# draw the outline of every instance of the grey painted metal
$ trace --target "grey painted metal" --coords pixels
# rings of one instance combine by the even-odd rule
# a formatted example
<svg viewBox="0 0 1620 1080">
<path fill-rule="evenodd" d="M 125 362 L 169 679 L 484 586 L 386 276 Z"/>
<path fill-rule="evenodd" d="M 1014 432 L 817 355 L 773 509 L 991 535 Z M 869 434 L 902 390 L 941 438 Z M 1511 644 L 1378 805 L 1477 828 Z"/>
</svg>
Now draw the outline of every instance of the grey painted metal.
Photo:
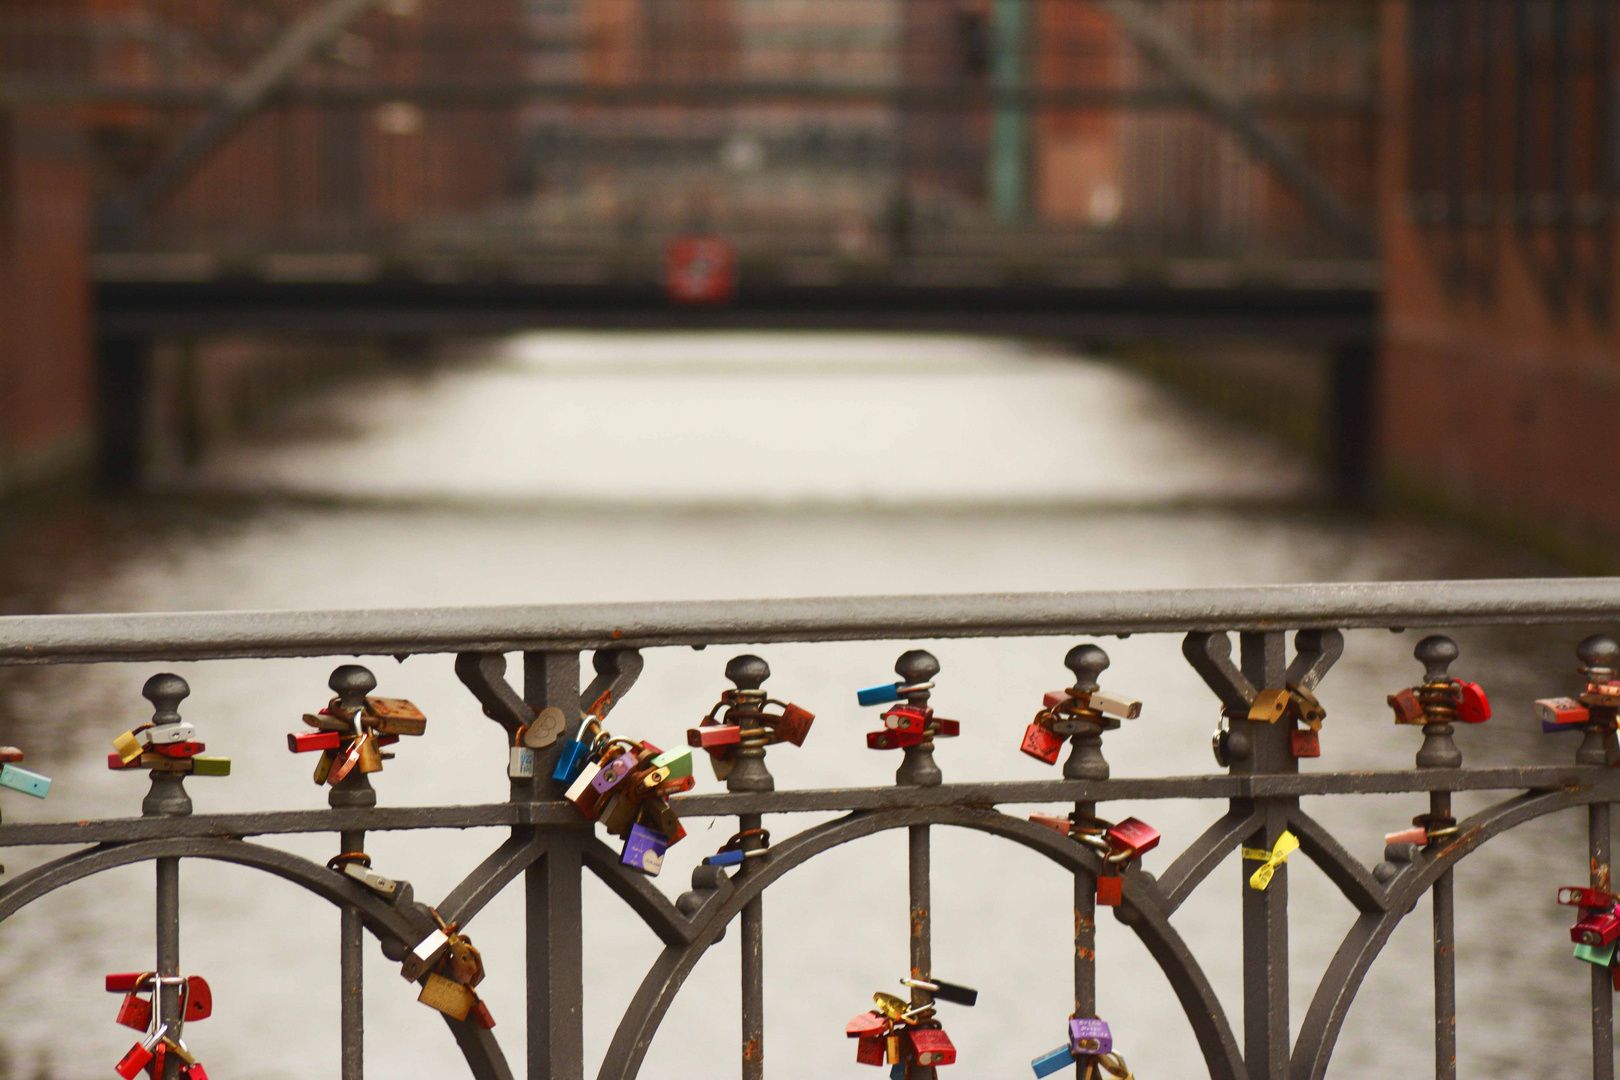
<svg viewBox="0 0 1620 1080">
<path fill-rule="evenodd" d="M 1348 237 L 1363 241 L 1371 230 L 1299 154 L 1268 129 L 1242 95 L 1230 88 L 1198 58 L 1188 41 L 1172 27 L 1153 6 L 1140 0 L 1095 0 L 1112 15 L 1135 46 L 1185 90 L 1200 108 L 1228 128 L 1251 156 L 1270 165 L 1285 184 L 1326 224 Z"/>
<path fill-rule="evenodd" d="M 158 969 L 178 973 L 180 858 L 222 859 L 272 873 L 326 898 L 342 911 L 343 1076 L 360 1076 L 362 930 L 396 961 L 433 923 L 406 883 L 391 903 L 332 870 L 241 837 L 306 832 L 337 832 L 341 850 L 360 850 L 367 830 L 504 827 L 511 832 L 437 907 L 463 926 L 520 874 L 526 879 L 529 1076 L 583 1078 L 581 874 L 588 866 L 665 944 L 617 1028 L 599 1077 L 635 1077 L 660 1022 L 693 967 L 734 918 L 741 922 L 744 1080 L 764 1076 L 763 892 L 787 873 L 834 846 L 900 827 L 909 833 L 911 971 L 931 975 L 931 826 L 981 830 L 1038 851 L 1074 875 L 1075 1012 L 1096 1014 L 1095 854 L 1061 834 L 991 809 L 997 804 L 1068 802 L 1082 815 L 1120 799 L 1225 799 L 1228 810 L 1174 859 L 1162 877 L 1128 869 L 1117 917 L 1137 934 L 1176 992 L 1213 1079 L 1317 1080 L 1325 1074 L 1340 1028 L 1363 978 L 1401 919 L 1431 893 L 1434 937 L 1437 1077 L 1455 1076 L 1454 865 L 1494 835 L 1544 814 L 1586 805 L 1594 886 L 1610 884 L 1610 803 L 1620 800 L 1612 719 L 1595 712 L 1572 766 L 1463 768 L 1446 708 L 1430 708 L 1415 771 L 1300 773 L 1288 745 L 1291 723 L 1247 722 L 1247 707 L 1261 689 L 1316 686 L 1344 650 L 1340 626 L 1447 622 L 1536 622 L 1620 616 L 1620 582 L 1535 583 L 1535 602 L 1514 583 L 1442 583 L 1427 597 L 1415 586 L 1323 586 L 1178 594 L 1113 594 L 1114 611 L 1101 593 L 979 598 L 899 598 L 883 613 L 857 607 L 840 622 L 813 600 L 738 605 L 738 626 L 716 631 L 713 605 L 622 605 L 637 621 L 596 647 L 594 680 L 582 694 L 576 646 L 526 651 L 522 698 L 507 684 L 501 647 L 520 612 L 535 617 L 525 633 L 573 633 L 607 609 L 501 609 L 491 628 L 490 611 L 434 613 L 401 621 L 399 633 L 449 642 L 460 678 L 508 735 L 554 704 L 572 736 L 588 710 L 604 717 L 642 671 L 638 644 L 671 644 L 700 631 L 715 641 L 881 638 L 928 626 L 930 636 L 1055 633 L 1078 618 L 1110 620 L 1122 632 L 1186 630 L 1183 653 L 1212 689 L 1233 726 L 1226 775 L 1110 780 L 1099 731 L 1075 736 L 1062 781 L 946 785 L 927 751 L 905 756 L 893 787 L 777 792 L 760 750 L 725 794 L 680 796 L 671 802 L 682 816 L 735 816 L 743 829 L 758 827 L 766 813 L 845 811 L 845 816 L 780 840 L 732 877 L 706 866 L 693 873 L 694 889 L 675 904 L 646 876 L 628 869 L 548 781 L 514 780 L 509 802 L 493 806 L 381 808 L 368 781 L 334 787 L 327 810 L 193 816 L 179 776 L 155 776 L 139 820 L 0 825 L 0 845 L 92 844 L 0 885 L 0 920 L 64 884 L 139 860 L 156 862 Z M 1287 867 L 1262 891 L 1246 886 L 1252 863 L 1243 863 L 1244 1050 L 1192 953 L 1168 920 L 1236 846 L 1271 847 L 1286 829 L 1360 913 L 1317 988 L 1294 1045 L 1288 1046 Z M 1432 815 L 1449 816 L 1452 791 L 1501 790 L 1512 796 L 1462 823 L 1457 834 L 1429 846 L 1391 845 L 1371 871 L 1298 805 L 1304 794 L 1426 793 Z M 473 1077 L 506 1080 L 513 1075 L 493 1032 L 446 1018 Z M 0 650 L 24 627 L 75 628 L 46 662 L 86 659 L 73 649 L 106 649 L 110 639 L 54 617 L 0 620 Z M 1593 970 L 1594 1077 L 1613 1079 L 1612 1003 L 1607 970 Z M 237 623 L 239 635 L 213 647 L 234 650 L 265 628 L 251 616 L 148 616 L 193 636 L 214 619 Z M 175 715 L 189 687 L 175 675 L 157 675 L 143 689 L 159 716 Z M 371 673 L 351 663 L 334 670 L 330 686 L 351 706 L 376 685 Z M 1431 635 L 1415 650 L 1432 685 L 1458 653 L 1450 639 Z M 1594 636 L 1578 649 L 1590 680 L 1620 662 L 1620 645 Z M 1066 657 L 1080 687 L 1093 687 L 1108 657 L 1087 644 Z M 911 649 L 896 667 L 907 683 L 939 670 L 931 655 Z M 757 686 L 769 669 L 759 657 L 740 657 L 726 671 Z M 441 639 L 441 617 L 492 637 Z M 180 640 L 172 636 L 149 645 L 161 657 Z M 1284 629 L 1297 629 L 1290 662 Z M 349 613 L 366 625 L 379 613 Z"/>
<path fill-rule="evenodd" d="M 179 943 L 180 925 L 179 902 L 179 858 L 163 857 L 155 860 L 156 892 L 156 968 L 159 978 L 172 978 L 179 975 Z M 159 1020 L 172 1028 L 181 1020 L 180 997 L 177 986 L 172 985 L 165 987 L 160 982 L 154 995 L 160 999 L 158 1010 Z M 166 1055 L 160 1080 L 175 1080 L 181 1062 L 172 1055 Z"/>
<path fill-rule="evenodd" d="M 802 641 L 859 640 L 1371 628 L 1595 622 L 1620 620 L 1620 578 L 1326 584 L 1182 590 L 823 598 L 345 611 L 206 612 L 11 616 L 0 618 L 0 664 L 28 664 L 336 655 L 389 655 L 446 652 L 573 651 L 584 649 Z"/>
<path fill-rule="evenodd" d="M 340 912 L 340 1080 L 363 1080 L 364 1011 L 363 1002 L 364 961 L 363 950 L 363 928 L 358 911 L 345 906 Z M 347 830 L 340 833 L 340 850 L 345 853 L 364 851 L 364 830 Z"/>
<path fill-rule="evenodd" d="M 131 191 L 110 208 L 110 225 L 128 228 L 175 191 L 202 163 L 283 87 L 299 67 L 332 42 L 358 18 L 380 4 L 382 0 L 324 0 L 295 21 L 252 67 L 224 91 L 211 114 L 136 182 Z"/>
</svg>

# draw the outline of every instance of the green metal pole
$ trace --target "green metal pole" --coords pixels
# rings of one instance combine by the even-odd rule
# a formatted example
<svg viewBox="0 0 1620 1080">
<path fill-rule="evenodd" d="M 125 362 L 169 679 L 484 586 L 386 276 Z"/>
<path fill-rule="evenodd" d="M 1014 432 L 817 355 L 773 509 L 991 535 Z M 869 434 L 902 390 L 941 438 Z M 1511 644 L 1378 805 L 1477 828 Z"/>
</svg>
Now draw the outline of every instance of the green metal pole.
<svg viewBox="0 0 1620 1080">
<path fill-rule="evenodd" d="M 992 79 L 996 100 L 991 137 L 989 188 L 991 206 L 997 217 L 1005 221 L 1016 221 L 1024 216 L 1027 204 L 1028 174 L 1028 117 L 1020 97 L 1025 81 L 1028 0 L 995 0 L 993 11 Z"/>
</svg>

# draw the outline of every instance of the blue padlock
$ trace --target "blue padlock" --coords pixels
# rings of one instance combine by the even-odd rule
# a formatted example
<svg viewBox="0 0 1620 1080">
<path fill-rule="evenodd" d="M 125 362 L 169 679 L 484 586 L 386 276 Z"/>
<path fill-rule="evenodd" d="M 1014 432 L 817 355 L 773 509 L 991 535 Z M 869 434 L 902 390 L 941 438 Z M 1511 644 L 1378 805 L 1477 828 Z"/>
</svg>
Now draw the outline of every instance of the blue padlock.
<svg viewBox="0 0 1620 1080">
<path fill-rule="evenodd" d="M 891 1068 L 890 1075 L 890 1080 L 905 1080 L 906 1074 L 906 1064 L 903 1060 L 895 1063 Z"/>
<path fill-rule="evenodd" d="M 858 704 L 862 706 L 871 706 L 900 701 L 901 697 L 899 690 L 905 684 L 901 682 L 893 682 L 858 690 L 857 695 Z"/>
<path fill-rule="evenodd" d="M 53 781 L 48 777 L 8 763 L 0 766 L 0 787 L 8 788 L 41 799 L 45 798 Z"/>
<path fill-rule="evenodd" d="M 1035 1077 L 1042 1078 L 1048 1076 L 1074 1063 L 1075 1057 L 1070 1048 L 1065 1044 L 1053 1050 L 1032 1060 L 1031 1064 Z"/>
<path fill-rule="evenodd" d="M 704 865 L 719 866 L 723 867 L 739 865 L 745 861 L 745 853 L 739 849 L 729 849 L 718 852 L 703 859 Z"/>
<path fill-rule="evenodd" d="M 585 743 L 575 740 L 570 740 L 564 746 L 558 758 L 552 775 L 554 780 L 563 785 L 565 789 L 573 784 L 589 762 L 589 747 Z"/>
</svg>

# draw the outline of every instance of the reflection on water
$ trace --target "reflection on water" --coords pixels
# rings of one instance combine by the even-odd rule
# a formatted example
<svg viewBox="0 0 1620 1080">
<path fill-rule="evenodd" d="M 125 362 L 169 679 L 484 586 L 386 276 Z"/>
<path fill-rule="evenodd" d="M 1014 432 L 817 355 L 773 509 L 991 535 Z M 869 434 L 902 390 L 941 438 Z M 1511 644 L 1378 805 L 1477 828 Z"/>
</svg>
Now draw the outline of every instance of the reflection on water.
<svg viewBox="0 0 1620 1080">
<path fill-rule="evenodd" d="M 1438 528 L 1396 521 L 1342 520 L 1311 507 L 1312 471 L 1272 446 L 1198 416 L 1133 377 L 1047 348 L 972 339 L 862 336 L 553 334 L 475 346 L 428 377 L 349 386 L 298 409 L 262 439 L 218 454 L 180 491 L 139 503 L 36 507 L 0 533 L 0 603 L 6 611 L 314 607 L 1176 586 L 1541 572 L 1542 568 Z M 1569 814 L 1496 840 L 1459 871 L 1461 1068 L 1469 1076 L 1579 1076 L 1585 1063 L 1586 972 L 1568 957 L 1567 920 L 1551 903 L 1551 886 L 1583 874 L 1583 816 Z M 218 1075 L 270 1078 L 332 1073 L 336 1054 L 336 920 L 328 905 L 233 867 L 185 865 L 183 967 L 214 983 L 217 1012 L 187 1037 Z M 1058 1043 L 1070 1002 L 1070 886 L 1059 873 L 1005 844 L 943 828 L 935 839 L 935 955 L 940 974 L 981 988 L 980 1007 L 948 1016 L 962 1077 L 1023 1076 L 1030 1058 Z M 767 1059 L 772 1076 L 864 1076 L 841 1027 L 906 969 L 905 843 L 888 834 L 828 853 L 773 889 L 767 899 Z M 100 1075 L 131 1042 L 100 977 L 150 963 L 151 868 L 138 866 L 65 889 L 0 926 L 0 1040 L 14 1075 Z M 0 734 L 58 780 L 47 805 L 0 799 L 12 820 L 134 814 L 145 782 L 104 770 L 105 740 L 140 719 L 146 665 L 0 671 Z M 201 812 L 321 806 L 305 760 L 281 749 L 300 712 L 324 700 L 329 661 L 238 661 L 175 666 L 194 686 L 185 713 L 236 774 L 188 783 Z M 964 727 L 937 755 L 950 780 L 1053 776 L 1015 748 L 1042 692 L 1066 682 L 1063 640 L 925 642 L 943 662 L 935 704 Z M 376 782 L 385 803 L 428 804 L 505 798 L 503 738 L 455 681 L 448 656 L 373 661 L 383 693 L 414 698 L 433 720 Z M 891 783 L 895 757 L 865 750 L 853 688 L 885 679 L 901 643 L 770 646 L 771 688 L 821 715 L 805 747 L 770 751 L 779 787 Z M 1143 717 L 1105 740 L 1115 776 L 1207 772 L 1215 704 L 1166 636 L 1102 642 L 1115 660 L 1105 683 L 1148 701 Z M 1458 736 L 1470 762 L 1551 761 L 1574 751 L 1531 730 L 1528 699 L 1568 687 L 1574 629 L 1556 634 L 1466 633 L 1459 671 L 1492 689 L 1498 720 Z M 1334 1060 L 1342 1075 L 1423 1072 L 1432 1052 L 1426 903 L 1400 931 L 1357 1002 Z M 1421 739 L 1389 723 L 1383 695 L 1414 680 L 1413 633 L 1357 632 L 1321 692 L 1330 713 L 1319 768 L 1400 767 Z M 1099 1006 L 1143 1080 L 1196 1074 L 1196 1046 L 1163 979 L 1126 928 L 1101 920 Z M 738 961 L 733 934 L 700 965 L 654 1043 L 643 1074 L 651 1079 L 734 1074 Z M 658 944 L 603 888 L 587 880 L 587 1055 L 597 1061 Z M 368 1064 L 373 1074 L 454 1075 L 453 1041 L 376 950 L 368 952 Z M 645 677 L 614 715 L 616 732 L 672 741 L 713 703 L 728 651 L 650 650 Z M 1241 1029 L 1239 866 L 1234 858 L 1175 917 Z M 379 869 L 438 898 L 501 840 L 497 830 L 375 836 L 368 844 Z M 509 890 L 469 927 L 490 971 L 483 990 L 520 1072 L 523 1036 L 521 890 Z M 1290 881 L 1295 1025 L 1352 912 L 1301 855 Z M 1403 797 L 1307 802 L 1365 862 L 1424 804 Z M 1114 808 L 1149 819 L 1167 838 L 1146 864 L 1157 872 L 1224 807 L 1139 803 Z M 697 822 L 658 882 L 673 896 L 732 827 Z M 295 836 L 274 842 L 324 860 L 332 838 Z M 55 852 L 11 852 L 11 873 Z M 767 822 L 784 833 L 814 819 Z"/>
</svg>

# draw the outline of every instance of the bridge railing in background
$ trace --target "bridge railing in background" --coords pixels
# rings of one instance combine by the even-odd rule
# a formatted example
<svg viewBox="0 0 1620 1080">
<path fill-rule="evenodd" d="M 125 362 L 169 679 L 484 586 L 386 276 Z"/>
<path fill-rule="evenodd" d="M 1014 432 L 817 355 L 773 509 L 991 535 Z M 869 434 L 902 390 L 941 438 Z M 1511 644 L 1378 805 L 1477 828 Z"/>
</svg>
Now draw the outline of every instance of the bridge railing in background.
<svg viewBox="0 0 1620 1080">
<path fill-rule="evenodd" d="M 791 286 L 865 279 L 950 284 L 1017 282 L 1092 286 L 1142 278 L 1205 286 L 1256 277 L 1366 286 L 1371 253 L 1378 5 L 1366 0 L 841 0 L 810 6 L 779 0 L 279 0 L 275 3 L 36 0 L 0 12 L 0 105 L 73 105 L 91 131 L 100 168 L 105 278 L 363 280 L 385 277 L 575 283 L 653 279 L 671 238 L 700 231 L 727 236 L 744 266 Z"/>
<path fill-rule="evenodd" d="M 343 1072 L 346 1080 L 361 1076 L 361 946 L 368 931 L 396 961 L 449 924 L 464 926 L 507 884 L 527 880 L 528 1076 L 583 1076 L 581 874 L 587 867 L 638 914 L 663 942 L 607 1051 L 600 1077 L 634 1077 L 663 1016 L 697 961 L 735 922 L 743 939 L 742 1070 L 747 1079 L 764 1075 L 761 893 L 796 867 L 841 843 L 891 828 L 909 830 L 911 972 L 924 981 L 931 972 L 930 827 L 941 824 L 979 830 L 1042 854 L 1074 875 L 1076 1016 L 1095 1014 L 1095 908 L 1100 897 L 1142 941 L 1175 990 L 1213 1078 L 1322 1078 L 1361 981 L 1398 924 L 1427 892 L 1433 904 L 1436 1075 L 1455 1075 L 1454 866 L 1497 834 L 1555 811 L 1586 809 L 1592 889 L 1610 889 L 1611 803 L 1620 798 L 1615 728 L 1620 696 L 1620 645 L 1597 635 L 1580 642 L 1585 703 L 1559 703 L 1555 720 L 1584 733 L 1570 766 L 1463 767 L 1451 726 L 1489 713 L 1479 689 L 1449 674 L 1457 646 L 1434 634 L 1416 647 L 1424 673 L 1393 698 L 1398 720 L 1423 726 L 1415 770 L 1300 772 L 1320 721 L 1313 692 L 1344 650 L 1343 629 L 1613 622 L 1620 614 L 1620 579 L 1569 579 L 1308 586 L 1193 591 L 810 599 L 431 610 L 44 616 L 0 618 L 0 663 L 15 664 L 146 663 L 256 657 L 456 654 L 456 672 L 489 716 L 513 734 L 512 780 L 510 801 L 486 806 L 380 807 L 361 767 L 331 787 L 331 810 L 192 815 L 180 772 L 157 768 L 141 819 L 0 825 L 0 846 L 80 845 L 79 849 L 0 884 L 0 920 L 65 885 L 123 864 L 157 863 L 159 976 L 178 977 L 178 859 L 214 858 L 275 874 L 329 900 L 342 911 Z M 1077 683 L 1052 695 L 1025 745 L 1055 764 L 1063 738 L 1072 745 L 1060 780 L 947 785 L 933 760 L 933 739 L 952 733 L 927 707 L 935 659 L 912 649 L 895 665 L 901 681 L 866 695 L 898 703 L 898 718 L 877 740 L 911 734 L 894 787 L 773 791 L 767 745 L 788 732 L 787 720 L 763 713 L 768 666 L 755 656 L 731 661 L 720 726 L 741 726 L 739 748 L 719 766 L 729 792 L 670 798 L 677 818 L 737 818 L 739 866 L 701 865 L 676 903 L 600 841 L 552 777 L 592 713 L 601 719 L 635 684 L 647 648 L 824 641 L 1155 634 L 1184 634 L 1183 655 L 1221 701 L 1220 773 L 1202 776 L 1110 778 L 1103 737 L 1134 704 L 1106 688 L 1107 654 L 1083 643 L 1065 657 Z M 336 832 L 341 852 L 358 853 L 368 831 L 510 825 L 513 834 L 431 910 L 400 884 L 390 892 L 362 884 L 338 859 L 325 867 L 247 837 Z M 1295 847 L 1321 868 L 1359 914 L 1318 985 L 1296 1040 L 1289 1046 L 1288 853 Z M 1223 858 L 1242 847 L 1243 1032 L 1241 1041 L 1173 916 Z M 1428 794 L 1413 835 L 1391 837 L 1377 866 L 1365 866 L 1299 805 L 1303 796 Z M 1212 825 L 1155 878 L 1131 856 L 1156 839 L 1134 829 L 1105 834 L 1098 807 L 1122 799 L 1208 799 L 1224 805 Z M 1611 971 L 1592 957 L 1593 1076 L 1613 1078 Z M 494 1032 L 469 1019 L 446 1020 L 476 1077 L 512 1075 Z M 403 716 L 407 709 L 366 699 L 376 680 L 356 665 L 334 672 L 332 717 L 353 710 Z M 842 815 L 765 846 L 757 833 L 762 815 L 833 811 Z M 146 684 L 161 723 L 174 724 L 186 684 L 167 674 Z M 1074 815 L 1041 824 L 997 811 L 999 804 L 1072 803 Z M 1460 822 L 1451 817 L 1453 792 L 1508 791 L 1505 799 Z M 522 694 L 505 681 L 505 655 L 523 653 Z M 926 980 L 901 1007 L 925 1011 L 931 996 Z M 594 681 L 581 691 L 581 654 L 593 650 Z M 1389 673 L 1394 687 L 1411 682 L 1412 671 Z M 182 1006 L 167 994 L 163 1019 Z"/>
</svg>

